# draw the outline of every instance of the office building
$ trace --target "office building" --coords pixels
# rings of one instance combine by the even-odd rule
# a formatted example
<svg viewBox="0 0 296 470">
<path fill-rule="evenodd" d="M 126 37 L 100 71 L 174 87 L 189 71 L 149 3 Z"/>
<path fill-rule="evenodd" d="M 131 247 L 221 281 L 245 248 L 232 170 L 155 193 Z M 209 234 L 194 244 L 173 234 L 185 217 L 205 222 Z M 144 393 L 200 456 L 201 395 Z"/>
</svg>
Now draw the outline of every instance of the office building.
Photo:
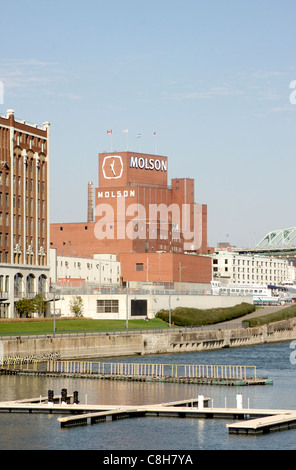
<svg viewBox="0 0 296 470">
<path fill-rule="evenodd" d="M 30 124 L 22 120 L 15 118 L 13 110 L 8 110 L 6 115 L 0 115 L 0 317 L 15 317 L 15 302 L 19 299 L 26 297 L 31 298 L 40 293 L 47 297 L 49 289 L 49 170 L 50 125 L 47 121 L 41 126 Z"/>
</svg>

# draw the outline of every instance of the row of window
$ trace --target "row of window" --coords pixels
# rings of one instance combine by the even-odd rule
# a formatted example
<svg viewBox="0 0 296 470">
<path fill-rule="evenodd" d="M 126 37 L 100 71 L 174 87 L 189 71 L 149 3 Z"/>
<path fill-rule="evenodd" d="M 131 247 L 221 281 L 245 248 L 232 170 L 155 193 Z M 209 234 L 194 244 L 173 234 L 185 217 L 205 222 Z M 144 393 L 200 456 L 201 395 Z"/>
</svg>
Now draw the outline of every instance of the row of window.
<svg viewBox="0 0 296 470">
<path fill-rule="evenodd" d="M 66 261 L 61 260 L 60 262 L 60 266 L 64 266 L 63 265 L 68 268 L 69 268 L 71 263 L 70 262 L 66 260 Z M 100 264 L 100 262 L 99 261 L 96 265 L 96 267 L 102 271 L 105 271 L 105 265 L 104 264 Z M 77 261 L 73 261 L 73 266 L 74 268 L 78 267 L 79 269 L 82 267 L 81 262 Z M 91 263 L 87 263 L 86 265 L 87 269 L 91 269 L 93 268 L 93 264 Z M 107 268 L 106 271 L 107 271 L 111 272 L 109 273 L 112 274 L 112 268 L 109 268 L 109 271 Z M 120 271 L 120 269 L 118 265 L 117 267 L 117 273 L 121 272 Z M 59 264 L 58 260 L 57 262 L 57 266 Z"/>
<path fill-rule="evenodd" d="M 42 175 L 43 174 L 45 174 L 45 162 L 43 161 L 38 161 L 37 159 L 36 163 L 34 163 L 34 159 L 29 159 L 28 157 L 27 161 L 25 158 L 24 162 L 26 163 L 27 170 L 31 171 L 32 173 L 35 167 L 37 162 L 37 166 L 38 170 L 40 167 Z M 16 154 L 14 154 L 14 165 L 16 169 L 20 171 L 22 167 L 23 163 L 22 158 L 21 160 L 21 155 L 16 156 Z"/>
<path fill-rule="evenodd" d="M 241 282 L 248 281 L 252 281 L 252 283 L 264 283 L 262 282 L 269 283 L 276 283 L 280 282 L 284 279 L 283 277 L 279 275 L 275 275 L 273 276 L 271 275 L 267 277 L 262 275 L 254 275 L 236 274 L 238 275 L 233 277 L 233 282 L 238 282 L 243 281 Z"/>
<path fill-rule="evenodd" d="M 13 202 L 14 208 L 16 208 L 21 209 L 22 199 L 20 195 L 16 196 L 17 195 L 13 195 Z M 26 199 L 26 209 L 28 212 L 29 208 L 32 212 L 34 209 L 34 200 L 31 196 L 30 200 L 27 196 Z M 40 213 L 40 208 L 43 213 L 45 212 L 45 200 L 41 199 L 43 200 L 38 199 L 38 210 Z M 9 194 L 5 194 L 5 205 L 8 205 L 9 200 L 8 198 Z M 2 205 L 2 193 L 0 193 L 0 205 Z"/>
<path fill-rule="evenodd" d="M 34 189 L 34 181 L 31 177 L 30 179 L 26 178 L 25 185 L 26 183 L 25 190 L 28 191 L 28 189 L 31 191 L 35 190 Z M 23 180 L 21 176 L 16 177 L 14 174 L 13 179 L 13 184 L 15 189 L 16 187 L 16 183 L 18 189 L 21 189 L 22 182 Z M 37 190 L 40 191 L 43 195 L 45 192 L 45 182 L 43 181 L 38 180 L 38 186 L 41 187 Z"/>
<path fill-rule="evenodd" d="M 279 267 L 283 266 L 284 263 L 285 265 L 285 261 L 280 261 L 270 260 L 266 261 L 260 260 L 252 260 L 238 259 L 234 258 L 232 259 L 233 265 L 237 265 L 250 266 L 263 267 Z M 222 260 L 217 259 L 213 259 L 213 265 L 215 265 L 219 264 L 219 260 L 221 265 L 222 264 Z M 229 264 L 229 260 L 228 259 L 224 259 L 224 265 Z"/>
<path fill-rule="evenodd" d="M 18 136 L 15 132 L 14 137 L 14 141 L 17 142 L 17 145 L 20 145 L 20 143 L 30 144 L 30 146 L 37 146 L 42 148 L 43 150 L 44 148 L 46 143 L 46 139 L 43 139 L 39 137 L 20 132 Z"/>
<path fill-rule="evenodd" d="M 233 267 L 232 270 L 234 275 L 236 272 L 240 272 L 243 273 L 245 272 L 250 273 L 248 272 L 259 274 L 268 274 L 268 269 L 260 268 L 242 268 L 238 267 L 238 268 Z M 285 275 L 285 269 L 270 269 L 269 272 L 270 275 L 275 274 L 273 275 L 280 274 Z M 218 272 L 219 271 L 218 267 L 214 267 L 213 270 L 214 272 Z M 224 272 L 226 272 L 230 271 L 227 266 L 224 268 Z"/>
</svg>

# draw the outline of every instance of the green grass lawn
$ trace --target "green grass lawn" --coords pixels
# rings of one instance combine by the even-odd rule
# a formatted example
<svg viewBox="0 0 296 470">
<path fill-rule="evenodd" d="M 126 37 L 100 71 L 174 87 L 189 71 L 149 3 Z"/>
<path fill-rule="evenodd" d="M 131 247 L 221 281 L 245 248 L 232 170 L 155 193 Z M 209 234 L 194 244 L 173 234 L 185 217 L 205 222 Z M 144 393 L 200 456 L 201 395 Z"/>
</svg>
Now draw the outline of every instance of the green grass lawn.
<svg viewBox="0 0 296 470">
<path fill-rule="evenodd" d="M 87 318 L 66 318 L 56 318 L 56 332 L 79 331 L 89 330 L 115 331 L 126 330 L 126 320 L 98 320 Z M 218 323 L 222 321 L 229 320 L 229 314 L 232 319 L 235 315 L 242 316 L 248 311 L 240 311 L 236 312 L 237 308 L 234 307 L 229 309 L 215 309 L 217 312 L 209 310 L 198 312 L 186 312 L 191 309 L 186 309 L 182 312 L 181 319 L 172 311 L 171 321 L 175 323 L 175 328 L 178 328 L 177 323 L 181 326 L 189 326 L 193 324 L 199 324 Z M 19 334 L 37 334 L 48 333 L 50 336 L 53 332 L 54 323 L 53 318 L 47 318 L 43 319 L 0 319 L 0 335 Z M 296 317 L 296 303 L 290 307 L 276 312 L 272 314 L 248 320 L 251 327 L 255 327 L 264 324 Z M 154 318 L 149 321 L 141 320 L 128 320 L 128 330 L 145 329 L 168 328 L 166 315 L 163 315 L 164 320 L 160 318 Z M 247 306 L 247 308 L 252 310 L 252 306 Z M 197 313 L 202 318 L 196 318 Z M 168 318 L 168 312 L 162 311 L 162 313 L 166 313 Z M 178 311 L 182 310 L 179 307 Z"/>
<path fill-rule="evenodd" d="M 62 319 L 58 318 L 56 321 L 56 332 L 82 330 L 98 330 L 98 329 L 106 331 L 114 330 L 126 329 L 126 320 L 97 320 L 84 318 L 70 319 Z M 54 323 L 53 319 L 46 318 L 41 320 L 33 319 L 26 319 L 18 321 L 14 320 L 2 321 L 0 323 L 0 335 L 12 333 L 21 333 L 23 334 L 32 332 L 37 333 L 52 332 Z M 160 319 L 155 318 L 149 321 L 141 320 L 128 320 L 128 327 L 130 330 L 141 329 L 167 328 L 168 324 Z"/>
</svg>

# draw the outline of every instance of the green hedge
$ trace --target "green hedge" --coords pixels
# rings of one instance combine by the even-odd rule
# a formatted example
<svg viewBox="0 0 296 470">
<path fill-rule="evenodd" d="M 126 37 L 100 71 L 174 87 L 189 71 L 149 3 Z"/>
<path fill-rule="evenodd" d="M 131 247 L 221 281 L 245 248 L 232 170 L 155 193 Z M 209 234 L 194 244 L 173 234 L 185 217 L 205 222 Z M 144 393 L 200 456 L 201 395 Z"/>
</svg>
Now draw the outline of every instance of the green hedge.
<svg viewBox="0 0 296 470">
<path fill-rule="evenodd" d="M 284 308 L 273 313 L 265 315 L 259 317 L 255 317 L 248 320 L 249 326 L 251 327 L 255 327 L 270 323 L 277 322 L 277 321 L 286 320 L 291 318 L 296 317 L 296 304 L 294 304 L 289 307 L 285 308 Z"/>
<path fill-rule="evenodd" d="M 202 309 L 179 307 L 171 311 L 171 322 L 179 326 L 195 326 L 213 324 L 234 319 L 255 311 L 256 307 L 254 305 L 246 303 L 242 303 L 233 307 L 208 309 Z M 155 316 L 169 323 L 169 310 L 160 310 Z"/>
</svg>

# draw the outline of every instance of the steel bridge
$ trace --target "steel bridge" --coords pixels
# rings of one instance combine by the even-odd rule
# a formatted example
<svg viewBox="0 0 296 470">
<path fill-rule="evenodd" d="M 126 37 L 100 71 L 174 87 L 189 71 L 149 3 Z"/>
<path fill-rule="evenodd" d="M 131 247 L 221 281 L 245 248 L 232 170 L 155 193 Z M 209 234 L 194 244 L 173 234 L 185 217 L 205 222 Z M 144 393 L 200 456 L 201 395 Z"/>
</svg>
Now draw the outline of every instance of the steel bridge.
<svg viewBox="0 0 296 470">
<path fill-rule="evenodd" d="M 259 254 L 271 256 L 283 256 L 296 255 L 296 226 L 277 230 L 269 231 L 257 244 L 254 248 L 243 248 L 236 250 L 241 254 Z"/>
</svg>

